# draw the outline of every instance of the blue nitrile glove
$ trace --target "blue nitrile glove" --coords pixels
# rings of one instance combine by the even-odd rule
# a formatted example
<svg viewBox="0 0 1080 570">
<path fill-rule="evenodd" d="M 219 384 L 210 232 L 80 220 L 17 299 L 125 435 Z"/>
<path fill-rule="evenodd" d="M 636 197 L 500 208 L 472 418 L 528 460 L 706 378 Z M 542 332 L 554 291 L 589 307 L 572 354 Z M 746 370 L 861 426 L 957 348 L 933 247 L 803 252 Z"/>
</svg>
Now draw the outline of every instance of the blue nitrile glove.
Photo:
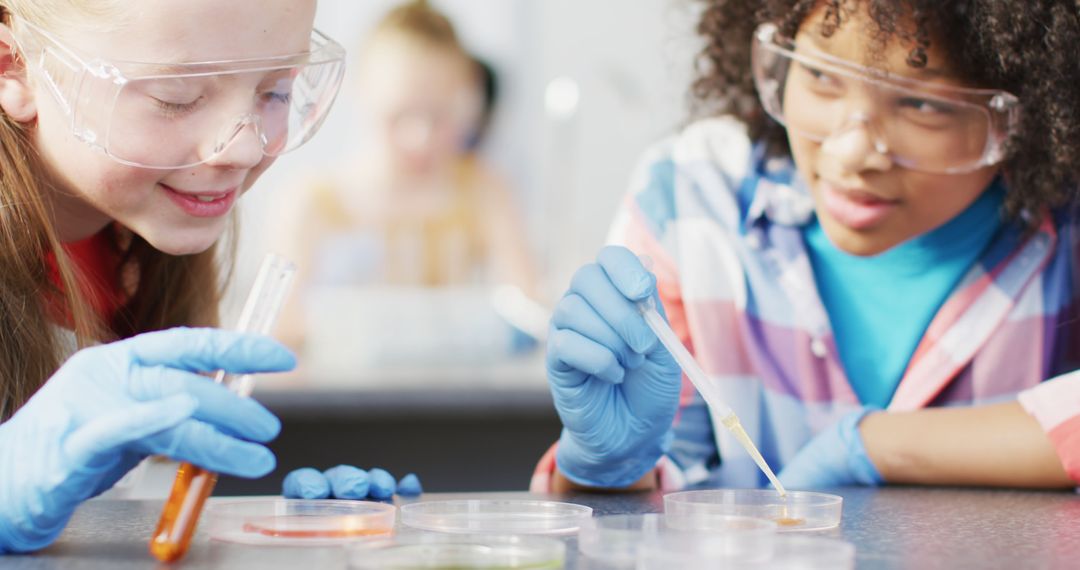
<svg viewBox="0 0 1080 570">
<path fill-rule="evenodd" d="M 282 495 L 288 498 L 315 499 L 335 498 L 340 499 L 368 499 L 385 500 L 391 498 L 395 492 L 403 496 L 415 496 L 421 493 L 420 483 L 415 474 L 408 474 L 398 483 L 385 469 L 373 468 L 367 471 L 348 465 L 340 465 L 321 472 L 309 467 L 295 470 L 289 473 L 283 481 Z"/>
<path fill-rule="evenodd" d="M 881 410 L 870 405 L 848 414 L 810 440 L 781 471 L 777 477 L 787 489 L 812 489 L 855 485 L 876 486 L 884 483 L 883 479 L 867 455 L 858 427 L 864 416 Z"/>
<path fill-rule="evenodd" d="M 635 302 L 652 296 L 663 315 L 653 277 L 630 250 L 620 247 L 607 247 L 600 252 L 597 262 L 580 268 L 573 278 L 570 289 L 555 307 L 547 352 L 547 371 L 554 402 L 564 427 L 556 453 L 557 466 L 566 477 L 579 484 L 598 487 L 623 487 L 634 483 L 652 469 L 670 444 L 670 430 L 678 405 L 681 382 L 681 370 L 638 312 Z"/>
<path fill-rule="evenodd" d="M 265 442 L 275 438 L 281 428 L 278 419 L 254 400 L 240 397 L 198 373 L 222 369 L 235 373 L 287 371 L 296 364 L 291 352 L 269 338 L 210 329 L 172 329 L 82 350 L 72 356 L 10 420 L 0 425 L 0 551 L 27 552 L 45 547 L 59 535 L 75 508 L 84 500 L 108 489 L 145 456 L 159 453 L 221 473 L 252 478 L 268 474 L 275 466 L 275 456 L 264 446 L 244 440 Z"/>
</svg>

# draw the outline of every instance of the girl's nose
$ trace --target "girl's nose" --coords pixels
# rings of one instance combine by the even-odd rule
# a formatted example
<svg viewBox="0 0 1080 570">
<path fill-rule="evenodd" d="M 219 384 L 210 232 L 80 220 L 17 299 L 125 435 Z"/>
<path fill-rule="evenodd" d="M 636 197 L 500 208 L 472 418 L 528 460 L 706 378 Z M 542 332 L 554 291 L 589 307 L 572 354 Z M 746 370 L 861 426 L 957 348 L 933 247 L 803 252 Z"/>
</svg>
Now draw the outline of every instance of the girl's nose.
<svg viewBox="0 0 1080 570">
<path fill-rule="evenodd" d="M 239 169 L 252 168 L 260 162 L 264 155 L 264 146 L 258 122 L 254 117 L 244 117 L 231 127 L 223 132 L 209 152 L 210 157 L 206 162 L 211 165 Z"/>
<path fill-rule="evenodd" d="M 872 123 L 867 115 L 859 113 L 849 118 L 844 124 L 823 141 L 821 148 L 823 153 L 836 159 L 846 171 L 857 172 L 868 170 L 887 170 L 892 165 L 887 144 L 874 132 Z"/>
<path fill-rule="evenodd" d="M 397 126 L 397 141 L 401 148 L 411 152 L 420 152 L 428 147 L 434 135 L 434 126 L 433 122 L 430 118 L 420 115 L 415 115 L 402 119 Z"/>
</svg>

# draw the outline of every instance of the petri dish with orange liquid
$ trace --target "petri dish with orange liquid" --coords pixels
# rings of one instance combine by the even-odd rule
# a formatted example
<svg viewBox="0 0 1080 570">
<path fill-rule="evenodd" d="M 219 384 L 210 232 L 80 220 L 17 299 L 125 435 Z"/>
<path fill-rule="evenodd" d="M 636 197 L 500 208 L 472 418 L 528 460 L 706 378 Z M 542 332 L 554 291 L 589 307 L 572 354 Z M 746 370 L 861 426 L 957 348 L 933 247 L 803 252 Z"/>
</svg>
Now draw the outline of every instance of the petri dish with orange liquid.
<svg viewBox="0 0 1080 570">
<path fill-rule="evenodd" d="M 676 492 L 664 495 L 664 510 L 667 515 L 686 524 L 693 524 L 694 517 L 722 515 L 750 517 L 769 520 L 777 523 L 777 532 L 815 531 L 835 528 L 840 524 L 843 498 L 837 495 L 816 492 L 798 491 L 787 491 L 784 496 L 771 489 L 715 489 Z"/>
<path fill-rule="evenodd" d="M 205 513 L 209 535 L 212 540 L 235 543 L 261 545 L 319 546 L 341 544 L 364 540 L 385 539 L 393 536 L 397 508 L 390 504 L 368 501 L 280 499 L 259 499 L 242 501 L 212 502 L 206 509 Z"/>
</svg>

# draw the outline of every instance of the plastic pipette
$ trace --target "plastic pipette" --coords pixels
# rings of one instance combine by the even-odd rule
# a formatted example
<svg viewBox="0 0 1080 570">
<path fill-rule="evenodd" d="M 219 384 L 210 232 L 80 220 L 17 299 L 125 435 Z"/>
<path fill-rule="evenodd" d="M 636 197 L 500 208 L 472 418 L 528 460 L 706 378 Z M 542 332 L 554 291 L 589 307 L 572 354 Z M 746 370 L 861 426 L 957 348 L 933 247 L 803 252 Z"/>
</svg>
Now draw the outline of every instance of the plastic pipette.
<svg viewBox="0 0 1080 570">
<path fill-rule="evenodd" d="M 171 562 L 183 557 L 188 549 L 204 504 L 212 492 L 217 480 L 217 474 L 185 462 L 180 465 L 168 500 L 165 505 L 157 528 L 150 542 L 150 552 L 158 559 L 164 562 Z M 271 253 L 265 259 L 242 311 L 236 331 L 262 334 L 268 334 L 277 318 L 295 272 L 295 267 L 291 262 Z M 243 397 L 249 396 L 253 388 L 251 375 L 235 376 L 220 370 L 215 378 L 216 382 L 226 385 L 229 389 Z"/>
<path fill-rule="evenodd" d="M 702 396 L 713 413 L 720 416 L 722 425 L 728 429 L 750 455 L 781 496 L 786 496 L 786 491 L 747 434 L 733 410 L 716 395 L 706 374 L 687 350 L 681 341 L 656 309 L 654 299 L 650 297 L 635 304 L 649 327 L 657 336 L 663 345 L 674 358 L 688 378 Z"/>
</svg>

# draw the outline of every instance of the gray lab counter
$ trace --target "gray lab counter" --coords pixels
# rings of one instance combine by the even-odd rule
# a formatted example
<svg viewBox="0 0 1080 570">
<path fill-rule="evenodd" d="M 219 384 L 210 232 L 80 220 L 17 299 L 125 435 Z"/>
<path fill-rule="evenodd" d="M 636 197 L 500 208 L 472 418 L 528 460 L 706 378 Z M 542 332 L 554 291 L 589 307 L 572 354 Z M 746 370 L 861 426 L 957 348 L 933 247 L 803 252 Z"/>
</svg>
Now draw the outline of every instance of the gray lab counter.
<svg viewBox="0 0 1080 570">
<path fill-rule="evenodd" d="M 857 547 L 858 568 L 1075 568 L 1080 561 L 1080 498 L 1075 493 L 921 488 L 847 488 L 836 491 L 845 497 L 842 528 L 814 534 L 845 539 Z M 34 555 L 0 557 L 0 568 L 85 570 L 113 570 L 161 568 L 148 555 L 145 544 L 160 512 L 161 502 L 94 500 L 81 507 L 60 539 L 51 547 Z M 344 568 L 344 555 L 334 548 L 296 552 L 292 549 L 238 547 L 210 541 L 202 525 L 187 559 L 172 568 L 195 570 L 214 568 Z M 659 493 L 643 494 L 583 494 L 567 496 L 558 499 L 592 506 L 597 514 L 657 512 L 663 508 Z M 471 494 L 425 494 L 420 500 L 459 498 L 539 498 L 525 493 L 479 493 Z M 578 555 L 575 537 L 567 537 L 567 568 L 590 568 L 588 561 Z"/>
</svg>

